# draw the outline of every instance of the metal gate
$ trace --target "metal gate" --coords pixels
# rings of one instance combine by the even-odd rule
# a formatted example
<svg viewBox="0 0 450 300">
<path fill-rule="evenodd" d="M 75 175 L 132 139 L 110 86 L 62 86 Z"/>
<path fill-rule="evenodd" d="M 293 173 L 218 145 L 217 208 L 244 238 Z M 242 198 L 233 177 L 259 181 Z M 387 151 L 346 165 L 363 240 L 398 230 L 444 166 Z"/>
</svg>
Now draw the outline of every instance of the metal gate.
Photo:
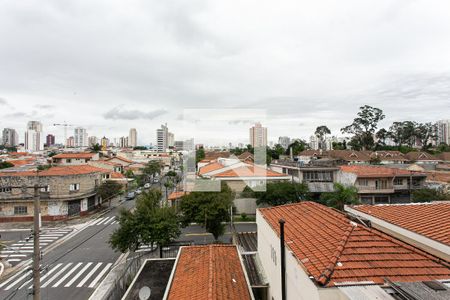
<svg viewBox="0 0 450 300">
<path fill-rule="evenodd" d="M 92 196 L 88 198 L 88 210 L 92 210 L 95 209 L 95 196 Z"/>
<path fill-rule="evenodd" d="M 75 215 L 80 214 L 81 208 L 80 204 L 80 200 L 73 200 L 68 202 L 68 216 L 72 216 Z"/>
</svg>

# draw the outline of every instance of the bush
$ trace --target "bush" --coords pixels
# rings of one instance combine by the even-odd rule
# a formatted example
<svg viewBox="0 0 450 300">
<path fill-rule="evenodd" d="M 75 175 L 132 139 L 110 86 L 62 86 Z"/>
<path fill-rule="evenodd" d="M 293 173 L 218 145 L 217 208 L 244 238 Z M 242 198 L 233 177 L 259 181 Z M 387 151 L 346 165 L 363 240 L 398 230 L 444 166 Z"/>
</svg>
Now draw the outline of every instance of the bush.
<svg viewBox="0 0 450 300">
<path fill-rule="evenodd" d="M 246 213 L 241 213 L 241 217 L 242 221 L 247 221 L 248 217 Z"/>
</svg>

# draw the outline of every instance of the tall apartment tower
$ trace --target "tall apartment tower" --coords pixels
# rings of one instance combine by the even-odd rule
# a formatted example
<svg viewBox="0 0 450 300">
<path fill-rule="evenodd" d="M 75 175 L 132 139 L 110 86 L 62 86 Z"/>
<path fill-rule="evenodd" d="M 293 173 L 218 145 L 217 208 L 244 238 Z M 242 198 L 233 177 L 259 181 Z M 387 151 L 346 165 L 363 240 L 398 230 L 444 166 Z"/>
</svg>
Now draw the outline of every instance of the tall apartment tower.
<svg viewBox="0 0 450 300">
<path fill-rule="evenodd" d="M 29 121 L 27 125 L 27 129 L 25 133 L 25 149 L 30 152 L 39 151 L 43 148 L 42 145 L 41 134 L 42 136 L 42 129 L 43 129 L 42 125 L 43 124 L 38 121 Z"/>
<path fill-rule="evenodd" d="M 129 132 L 128 141 L 128 147 L 136 147 L 137 145 L 137 130 L 135 128 L 131 128 Z"/>
<path fill-rule="evenodd" d="M 261 123 L 256 123 L 254 126 L 249 129 L 250 135 L 250 142 L 251 146 L 255 148 L 260 147 L 266 147 L 267 145 L 267 129 L 266 127 L 262 127 Z"/>
<path fill-rule="evenodd" d="M 161 128 L 156 130 L 158 131 L 156 133 L 157 138 L 156 143 L 158 153 L 159 152 L 165 152 L 168 147 L 168 139 L 169 133 L 167 125 L 167 122 L 165 125 L 161 125 Z"/>
<path fill-rule="evenodd" d="M 55 144 L 55 136 L 52 134 L 48 134 L 46 137 L 46 145 L 47 147 L 54 146 Z"/>
<path fill-rule="evenodd" d="M 88 146 L 92 146 L 97 144 L 98 142 L 98 138 L 95 136 L 89 136 L 88 139 Z"/>
<path fill-rule="evenodd" d="M 439 120 L 437 123 L 437 144 L 445 143 L 448 145 L 450 145 L 450 119 L 446 120 Z"/>
<path fill-rule="evenodd" d="M 278 140 L 278 144 L 280 144 L 284 149 L 288 149 L 288 148 L 290 144 L 290 138 L 286 136 L 280 136 Z"/>
<path fill-rule="evenodd" d="M 168 132 L 168 139 L 167 137 L 168 143 L 168 147 L 174 147 L 175 143 L 175 141 L 174 134 L 170 132 Z"/>
<path fill-rule="evenodd" d="M 74 130 L 74 146 L 77 147 L 87 147 L 88 145 L 88 135 L 85 128 L 80 127 L 76 127 Z"/>
<path fill-rule="evenodd" d="M 16 130 L 14 129 L 8 128 L 4 128 L 2 134 L 2 145 L 9 147 L 13 147 L 18 145 L 18 135 Z"/>
</svg>

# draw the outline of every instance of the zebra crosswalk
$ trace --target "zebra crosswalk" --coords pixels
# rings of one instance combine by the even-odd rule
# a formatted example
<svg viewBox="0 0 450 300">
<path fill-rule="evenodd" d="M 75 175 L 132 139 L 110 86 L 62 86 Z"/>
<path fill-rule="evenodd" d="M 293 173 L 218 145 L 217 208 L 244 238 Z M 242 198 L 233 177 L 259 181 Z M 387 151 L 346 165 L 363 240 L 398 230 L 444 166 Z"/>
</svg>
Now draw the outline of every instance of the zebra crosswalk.
<svg viewBox="0 0 450 300">
<path fill-rule="evenodd" d="M 63 287 L 68 288 L 72 287 L 77 288 L 95 288 L 111 269 L 113 263 L 95 262 L 70 262 L 66 263 L 58 263 L 45 268 L 41 272 L 41 288 L 54 288 Z M 27 268 L 4 281 L 0 283 L 0 290 L 10 291 L 8 290 L 32 289 L 32 272 L 29 267 Z M 26 265 L 31 266 L 31 261 Z"/>
<path fill-rule="evenodd" d="M 119 222 L 116 217 L 117 216 L 112 216 L 110 217 L 101 217 L 93 220 L 87 225 L 90 226 L 108 225 L 114 225 L 119 223 Z"/>
<path fill-rule="evenodd" d="M 34 247 L 34 242 L 32 238 L 28 240 L 22 240 L 16 241 L 11 244 L 8 244 L 6 248 L 0 252 L 0 258 L 6 261 L 12 265 L 15 265 L 28 258 L 32 255 Z M 49 245 L 72 231 L 72 229 L 58 229 L 47 229 L 43 231 L 40 235 L 40 249 L 43 249 Z"/>
</svg>

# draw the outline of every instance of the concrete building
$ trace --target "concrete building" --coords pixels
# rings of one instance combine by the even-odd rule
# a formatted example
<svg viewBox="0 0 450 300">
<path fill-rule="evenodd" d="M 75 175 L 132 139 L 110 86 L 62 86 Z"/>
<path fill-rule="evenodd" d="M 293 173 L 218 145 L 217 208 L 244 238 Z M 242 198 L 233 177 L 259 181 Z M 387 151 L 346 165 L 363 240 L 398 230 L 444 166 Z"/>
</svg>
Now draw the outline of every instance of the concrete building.
<svg viewBox="0 0 450 300">
<path fill-rule="evenodd" d="M 18 139 L 19 139 L 17 131 L 14 129 L 8 128 L 4 128 L 2 134 L 2 145 L 9 147 L 13 147 L 18 145 Z"/>
<path fill-rule="evenodd" d="M 267 129 L 266 127 L 262 127 L 261 123 L 256 123 L 254 126 L 249 129 L 249 137 L 250 145 L 255 148 L 260 147 L 266 147 L 267 145 Z"/>
<path fill-rule="evenodd" d="M 55 136 L 52 134 L 48 134 L 46 137 L 46 146 L 49 147 L 50 147 L 55 145 Z"/>
<path fill-rule="evenodd" d="M 168 137 L 167 139 L 168 147 L 174 147 L 174 134 L 170 132 L 168 132 Z"/>
<path fill-rule="evenodd" d="M 131 128 L 129 132 L 128 141 L 128 146 L 131 147 L 136 147 L 137 145 L 137 130 L 135 128 Z"/>
<path fill-rule="evenodd" d="M 87 133 L 85 128 L 80 127 L 76 127 L 74 130 L 74 146 L 77 147 L 87 147 L 88 145 L 88 133 Z"/>
<path fill-rule="evenodd" d="M 278 144 L 280 144 L 284 149 L 288 149 L 288 148 L 290 144 L 290 138 L 286 136 L 280 136 L 278 140 Z"/>
<path fill-rule="evenodd" d="M 104 136 L 101 140 L 100 143 L 101 146 L 103 151 L 105 151 L 109 146 L 109 139 Z"/>
<path fill-rule="evenodd" d="M 129 137 L 121 137 L 120 136 L 119 141 L 117 146 L 121 148 L 125 148 L 129 147 Z"/>
<path fill-rule="evenodd" d="M 89 136 L 88 139 L 88 145 L 89 147 L 93 145 L 96 145 L 98 142 L 98 138 L 95 136 Z"/>
<path fill-rule="evenodd" d="M 446 143 L 444 144 L 450 145 L 450 119 L 446 119 L 448 120 L 439 120 L 437 123 L 437 144 Z"/>
<path fill-rule="evenodd" d="M 41 138 L 43 128 L 41 123 L 38 121 L 29 121 L 27 125 L 27 129 L 25 133 L 25 148 L 28 152 L 32 152 L 39 151 L 43 149 L 42 136 Z"/>
<path fill-rule="evenodd" d="M 66 141 L 66 147 L 75 147 L 75 138 L 72 136 L 70 136 Z"/>
<path fill-rule="evenodd" d="M 167 122 L 165 125 L 161 125 L 161 129 L 157 129 L 156 136 L 157 137 L 156 144 L 156 148 L 158 152 L 164 152 L 168 149 L 169 141 L 168 142 L 169 137 L 169 133 L 167 125 Z"/>
<path fill-rule="evenodd" d="M 52 159 L 53 164 L 58 165 L 84 165 L 88 164 L 88 162 L 92 160 L 95 161 L 99 160 L 99 154 L 97 153 L 81 152 L 83 153 L 61 153 L 53 156 Z"/>
<path fill-rule="evenodd" d="M 60 166 L 51 168 L 40 172 L 32 171 L 4 172 L 0 172 L 0 222 L 8 222 L 33 221 L 33 186 L 37 184 L 44 186 L 40 192 L 42 220 L 49 221 L 65 219 L 73 215 L 82 215 L 95 208 L 102 201 L 97 195 L 97 189 L 101 182 L 108 178 L 109 171 L 86 165 L 87 166 Z"/>
</svg>

